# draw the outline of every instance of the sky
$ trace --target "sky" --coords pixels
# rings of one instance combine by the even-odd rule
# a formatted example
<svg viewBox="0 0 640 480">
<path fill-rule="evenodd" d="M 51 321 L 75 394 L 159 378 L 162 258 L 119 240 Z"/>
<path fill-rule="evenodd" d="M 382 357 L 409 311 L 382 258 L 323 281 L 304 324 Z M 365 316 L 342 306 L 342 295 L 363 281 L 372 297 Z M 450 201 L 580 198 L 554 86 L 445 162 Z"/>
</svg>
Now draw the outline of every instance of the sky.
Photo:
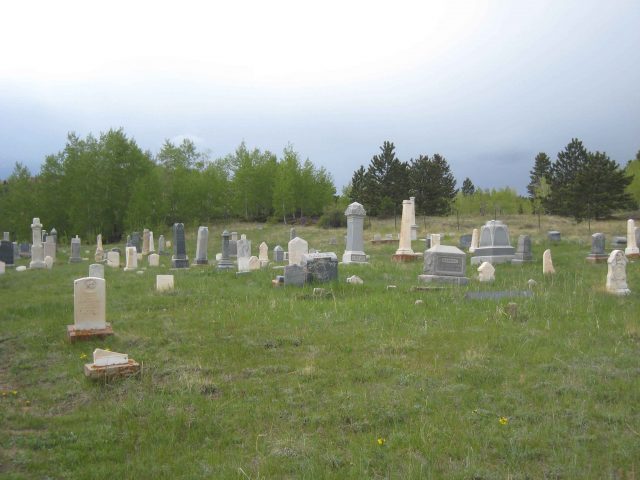
<svg viewBox="0 0 640 480">
<path fill-rule="evenodd" d="M 480 188 L 512 187 L 524 194 L 536 153 L 544 151 L 553 159 L 576 136 L 591 150 L 605 151 L 623 166 L 640 148 L 640 3 L 636 0 L 427 1 L 260 1 L 210 2 L 120 1 L 102 2 L 51 0 L 4 3 L 0 30 L 0 179 L 8 177 L 18 161 L 37 174 L 45 156 L 63 150 L 69 131 L 84 136 L 121 128 L 143 149 L 157 153 L 165 140 L 191 139 L 213 158 L 225 156 L 242 143 L 278 154 L 288 145 L 331 173 L 340 191 L 360 165 L 367 165 L 385 140 L 393 142 L 400 161 L 438 153 L 446 158 L 460 187 L 465 176 Z"/>
</svg>

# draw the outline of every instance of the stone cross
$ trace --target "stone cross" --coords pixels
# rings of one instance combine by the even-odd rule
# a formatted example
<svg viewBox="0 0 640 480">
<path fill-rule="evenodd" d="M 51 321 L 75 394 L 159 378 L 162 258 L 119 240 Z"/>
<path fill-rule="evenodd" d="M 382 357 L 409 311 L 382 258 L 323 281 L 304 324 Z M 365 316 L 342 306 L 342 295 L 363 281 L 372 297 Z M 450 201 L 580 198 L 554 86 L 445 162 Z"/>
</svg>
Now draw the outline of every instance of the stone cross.
<svg viewBox="0 0 640 480">
<path fill-rule="evenodd" d="M 606 280 L 606 289 L 608 292 L 619 296 L 628 295 L 630 291 L 627 285 L 626 276 L 626 265 L 628 261 L 624 253 L 620 250 L 613 250 L 608 259 L 608 272 Z"/>
<path fill-rule="evenodd" d="M 33 218 L 33 222 L 31 226 L 32 230 L 32 238 L 33 240 L 31 250 L 31 259 L 29 268 L 36 269 L 42 269 L 46 268 L 44 261 L 44 246 L 42 242 L 42 225 L 39 218 Z"/>
<path fill-rule="evenodd" d="M 208 265 L 207 246 L 208 248 L 208 233 L 209 235 L 208 227 L 204 226 L 199 226 L 197 236 L 196 254 L 195 265 Z"/>
<path fill-rule="evenodd" d="M 367 257 L 364 251 L 364 239 L 363 235 L 364 223 L 366 212 L 364 208 L 361 204 L 354 202 L 348 206 L 345 212 L 347 219 L 347 235 L 346 248 L 342 258 L 343 263 L 367 263 Z"/>
<path fill-rule="evenodd" d="M 543 274 L 547 275 L 548 274 L 555 274 L 555 269 L 554 269 L 551 255 L 551 251 L 552 250 L 548 249 L 544 251 L 543 256 Z"/>
<path fill-rule="evenodd" d="M 414 255 L 411 244 L 411 225 L 412 223 L 411 200 L 403 200 L 403 205 L 400 234 L 399 243 L 399 247 L 396 252 L 396 255 Z"/>
<path fill-rule="evenodd" d="M 105 280 L 101 278 L 91 277 L 87 277 L 74 280 L 74 325 L 77 330 L 83 330 L 106 329 L 106 295 Z"/>
</svg>

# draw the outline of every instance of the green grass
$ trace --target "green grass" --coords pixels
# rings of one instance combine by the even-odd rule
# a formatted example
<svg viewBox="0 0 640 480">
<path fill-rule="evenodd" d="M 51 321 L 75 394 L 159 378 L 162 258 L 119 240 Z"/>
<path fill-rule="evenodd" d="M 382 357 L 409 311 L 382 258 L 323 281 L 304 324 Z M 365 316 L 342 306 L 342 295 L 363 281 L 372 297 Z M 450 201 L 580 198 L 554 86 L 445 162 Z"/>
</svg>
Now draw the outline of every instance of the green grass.
<svg viewBox="0 0 640 480">
<path fill-rule="evenodd" d="M 543 278 L 540 259 L 547 244 L 543 236 L 534 235 L 534 264 L 496 266 L 496 283 L 411 292 L 422 264 L 397 265 L 389 261 L 396 245 L 366 245 L 370 266 L 339 266 L 340 282 L 324 286 L 332 295 L 314 299 L 311 288 L 272 288 L 270 281 L 278 272 L 268 269 L 241 276 L 207 267 L 175 272 L 176 292 L 162 295 L 154 292 L 155 274 L 168 273 L 169 257 L 163 257 L 160 269 L 147 269 L 143 275 L 106 268 L 108 316 L 116 335 L 108 340 L 68 344 L 65 326 L 73 322 L 73 280 L 87 274 L 89 262 L 68 265 L 63 253 L 52 271 L 6 272 L 0 282 L 0 477 L 12 479 L 153 478 L 477 478 L 636 478 L 640 469 L 640 261 L 626 267 L 631 295 L 621 299 L 603 292 L 607 266 L 586 264 L 589 242 L 586 226 L 562 226 L 568 240 L 552 247 L 556 276 Z M 105 383 L 88 381 L 82 374 L 83 358 L 98 346 L 126 353 L 144 365 L 142 376 Z M 344 252 L 344 231 L 297 227 L 297 233 L 317 249 Z M 232 225 L 252 239 L 254 253 L 262 240 L 287 247 L 288 228 L 279 226 Z M 537 281 L 534 298 L 470 301 L 463 299 L 466 290 L 526 290 L 529 277 Z M 520 222 L 512 217 L 512 244 L 521 231 L 537 232 L 537 220 L 530 216 Z M 374 222 L 364 237 L 393 231 L 393 222 Z M 210 259 L 218 249 L 222 226 L 210 226 Z M 455 232 L 456 218 L 432 224 L 432 231 Z M 622 221 L 599 226 L 609 234 L 626 231 Z M 355 273 L 366 281 L 363 286 L 347 285 L 344 278 Z M 504 312 L 508 301 L 519 304 L 516 320 Z M 190 230 L 188 254 L 194 258 L 195 229 Z M 484 219 L 466 219 L 462 226 L 479 226 Z M 338 237 L 338 247 L 329 247 L 329 237 Z"/>
</svg>

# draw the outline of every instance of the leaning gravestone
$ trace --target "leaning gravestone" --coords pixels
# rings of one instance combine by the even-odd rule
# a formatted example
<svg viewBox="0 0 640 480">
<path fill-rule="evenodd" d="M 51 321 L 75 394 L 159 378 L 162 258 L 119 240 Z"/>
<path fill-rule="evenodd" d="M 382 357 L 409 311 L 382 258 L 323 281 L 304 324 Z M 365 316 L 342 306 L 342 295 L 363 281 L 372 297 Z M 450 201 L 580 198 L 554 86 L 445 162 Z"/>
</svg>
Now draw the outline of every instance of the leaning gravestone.
<svg viewBox="0 0 640 480">
<path fill-rule="evenodd" d="M 608 256 L 605 252 L 605 235 L 602 233 L 596 233 L 592 235 L 592 241 L 591 250 L 590 254 L 586 257 L 586 261 L 593 263 L 602 263 L 607 262 Z"/>
<path fill-rule="evenodd" d="M 67 333 L 69 338 L 72 342 L 79 339 L 83 339 L 95 337 L 102 337 L 113 334 L 111 327 L 106 321 L 106 295 L 105 280 L 101 278 L 91 277 L 86 277 L 74 280 L 74 325 L 67 325 Z"/>
<path fill-rule="evenodd" d="M 419 280 L 425 282 L 451 283 L 459 285 L 464 285 L 468 283 L 469 279 L 465 277 L 466 267 L 466 254 L 454 246 L 437 245 L 426 250 L 424 254 L 424 263 L 423 274 L 418 276 Z"/>
<path fill-rule="evenodd" d="M 324 253 L 303 254 L 301 260 L 301 265 L 305 270 L 307 277 L 307 281 L 319 282 L 322 283 L 338 280 L 338 260 L 336 254 L 332 252 L 322 252 Z"/>
<path fill-rule="evenodd" d="M 469 252 L 474 254 L 475 250 L 475 249 L 479 247 L 479 232 L 477 228 L 474 228 L 472 231 L 471 243 L 469 247 Z"/>
<path fill-rule="evenodd" d="M 307 254 L 308 252 L 308 242 L 301 238 L 296 236 L 296 237 L 289 241 L 288 246 L 289 265 L 300 264 L 302 259 L 302 255 Z"/>
<path fill-rule="evenodd" d="M 518 238 L 518 242 L 514 258 L 512 261 L 513 264 L 521 264 L 527 262 L 531 262 L 533 259 L 532 255 L 531 240 L 530 236 L 526 235 L 520 235 Z"/>
<path fill-rule="evenodd" d="M 230 258 L 230 236 L 229 232 L 225 230 L 222 234 L 222 251 L 220 260 L 218 260 L 217 265 L 218 270 L 226 270 L 233 269 L 234 265 Z"/>
<path fill-rule="evenodd" d="M 81 253 L 81 240 L 77 234 L 76 237 L 71 240 L 71 254 L 69 260 L 70 263 L 77 263 L 82 262 Z"/>
<path fill-rule="evenodd" d="M 608 259 L 608 272 L 606 280 L 606 290 L 610 293 L 620 296 L 628 295 L 630 291 L 627 284 L 626 277 L 626 265 L 628 261 L 624 253 L 620 250 L 613 250 Z"/>
<path fill-rule="evenodd" d="M 14 267 L 14 250 L 13 246 L 11 242 L 3 239 L 0 243 L 0 260 L 8 267 Z"/>
<path fill-rule="evenodd" d="M 104 265 L 102 264 L 90 264 L 89 269 L 89 277 L 105 278 L 104 277 Z"/>
<path fill-rule="evenodd" d="M 500 263 L 510 263 L 515 257 L 515 248 L 510 245 L 509 234 L 507 226 L 503 222 L 496 220 L 491 220 L 481 227 L 479 243 L 478 247 L 474 249 L 474 255 L 471 259 L 471 265 L 478 265 L 485 261 L 489 262 L 493 265 Z"/>
<path fill-rule="evenodd" d="M 173 254 L 171 262 L 173 268 L 188 268 L 189 266 L 188 258 L 186 254 L 186 244 L 184 228 L 184 223 L 175 223 L 173 226 Z"/>
<path fill-rule="evenodd" d="M 347 234 L 346 249 L 341 260 L 346 264 L 353 263 L 367 263 L 367 257 L 364 251 L 364 240 L 363 236 L 364 220 L 366 213 L 365 209 L 361 204 L 354 202 L 348 206 L 345 212 L 347 219 Z"/>
<path fill-rule="evenodd" d="M 276 245 L 276 246 L 273 251 L 273 256 L 274 262 L 279 263 L 284 262 L 284 252 L 283 248 L 279 245 Z"/>
<path fill-rule="evenodd" d="M 196 256 L 195 265 L 208 265 L 208 258 L 207 254 L 208 244 L 208 227 L 204 226 L 200 226 L 198 229 L 197 238 L 196 252 Z"/>
</svg>

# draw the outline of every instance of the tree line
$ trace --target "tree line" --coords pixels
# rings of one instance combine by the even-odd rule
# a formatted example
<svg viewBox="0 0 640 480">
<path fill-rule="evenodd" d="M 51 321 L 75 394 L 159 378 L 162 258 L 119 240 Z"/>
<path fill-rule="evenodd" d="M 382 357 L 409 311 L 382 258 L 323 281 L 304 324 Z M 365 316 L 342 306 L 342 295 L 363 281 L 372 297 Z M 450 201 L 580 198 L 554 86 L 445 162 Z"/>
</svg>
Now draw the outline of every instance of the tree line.
<svg viewBox="0 0 640 480">
<path fill-rule="evenodd" d="M 89 237 L 100 233 L 111 241 L 119 240 L 127 231 L 167 226 L 177 222 L 189 224 L 206 224 L 216 219 L 231 218 L 260 221 L 275 219 L 282 221 L 321 214 L 324 207 L 334 202 L 335 187 L 331 175 L 322 167 L 315 167 L 308 159 L 303 161 L 291 146 L 286 147 L 280 157 L 268 151 L 249 150 L 243 142 L 233 153 L 213 161 L 188 138 L 177 145 L 167 140 L 156 155 L 142 149 L 120 129 L 113 129 L 96 137 L 89 135 L 84 139 L 71 132 L 62 151 L 47 156 L 38 173 L 34 175 L 22 164 L 17 163 L 13 172 L 1 185 L 0 196 L 1 223 L 4 230 L 13 232 L 25 240 L 30 237 L 30 220 L 39 216 L 47 228 L 55 227 L 61 236 L 81 235 Z"/>
</svg>

